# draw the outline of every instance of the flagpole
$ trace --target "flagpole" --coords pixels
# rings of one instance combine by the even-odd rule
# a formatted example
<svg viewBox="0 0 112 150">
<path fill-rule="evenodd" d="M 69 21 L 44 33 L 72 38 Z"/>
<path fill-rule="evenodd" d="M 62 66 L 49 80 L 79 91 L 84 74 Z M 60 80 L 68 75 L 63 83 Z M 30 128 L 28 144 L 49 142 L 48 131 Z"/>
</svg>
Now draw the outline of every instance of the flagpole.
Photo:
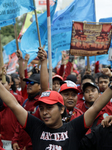
<svg viewBox="0 0 112 150">
<path fill-rule="evenodd" d="M 49 69 L 49 87 L 52 91 L 52 62 L 51 49 L 51 24 L 50 11 L 50 4 L 49 0 L 45 0 L 47 1 L 47 22 L 48 36 L 48 55 Z"/>
<path fill-rule="evenodd" d="M 34 5 L 35 9 L 34 10 L 36 22 L 37 29 L 39 42 L 39 47 L 41 47 L 41 41 L 39 28 L 37 15 L 36 10 L 35 0 L 33 0 Z"/>
<path fill-rule="evenodd" d="M 17 51 L 19 50 L 18 39 L 17 32 L 16 21 L 14 25 L 14 30 L 16 43 Z"/>
<path fill-rule="evenodd" d="M 90 65 L 89 60 L 89 56 L 87 56 L 87 70 L 90 71 Z"/>
<path fill-rule="evenodd" d="M 1 28 L 0 30 L 0 68 L 2 68 L 4 64 L 3 59 L 2 49 L 1 38 Z M 2 71 L 2 83 L 6 83 L 6 78 L 4 74 L 3 73 L 3 68 Z"/>
</svg>

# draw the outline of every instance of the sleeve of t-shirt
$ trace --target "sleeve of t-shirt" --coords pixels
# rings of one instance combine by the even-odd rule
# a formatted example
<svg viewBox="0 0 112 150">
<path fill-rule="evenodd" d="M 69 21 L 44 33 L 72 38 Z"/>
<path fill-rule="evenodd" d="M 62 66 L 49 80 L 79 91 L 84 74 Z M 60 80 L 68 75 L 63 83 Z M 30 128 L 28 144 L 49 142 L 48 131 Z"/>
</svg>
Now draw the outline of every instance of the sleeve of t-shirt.
<svg viewBox="0 0 112 150">
<path fill-rule="evenodd" d="M 84 136 L 81 141 L 80 143 L 80 147 L 79 150 L 92 150 L 99 149 L 97 148 L 97 144 L 98 142 L 100 146 L 100 141 L 102 141 L 101 138 L 103 137 L 102 134 L 103 129 L 102 131 L 103 128 L 100 123 L 98 126 L 96 126 L 94 130 L 91 130 L 93 131 L 89 134 Z"/>
<path fill-rule="evenodd" d="M 31 136 L 32 136 L 36 129 L 37 130 L 39 131 L 39 127 L 42 126 L 43 122 L 34 116 L 28 113 L 28 115 L 25 126 L 24 127 L 25 131 Z"/>
<path fill-rule="evenodd" d="M 88 129 L 85 125 L 84 115 L 82 115 L 74 119 L 70 122 L 73 128 L 75 133 L 76 133 L 78 139 L 81 140 L 83 136 L 84 136 Z"/>
</svg>

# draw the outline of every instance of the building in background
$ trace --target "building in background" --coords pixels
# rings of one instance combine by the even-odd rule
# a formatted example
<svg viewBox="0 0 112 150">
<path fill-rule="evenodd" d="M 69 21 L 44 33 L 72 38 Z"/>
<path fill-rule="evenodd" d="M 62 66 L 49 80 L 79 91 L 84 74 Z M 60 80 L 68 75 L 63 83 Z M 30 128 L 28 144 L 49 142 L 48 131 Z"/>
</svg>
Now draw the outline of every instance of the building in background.
<svg viewBox="0 0 112 150">
<path fill-rule="evenodd" d="M 71 5 L 69 4 L 74 0 L 58 0 L 57 8 L 56 11 L 63 9 L 67 6 Z M 46 10 L 46 0 L 35 0 L 37 10 L 42 11 Z M 54 1 L 53 0 L 49 0 L 51 5 L 55 4 L 54 3 Z"/>
</svg>

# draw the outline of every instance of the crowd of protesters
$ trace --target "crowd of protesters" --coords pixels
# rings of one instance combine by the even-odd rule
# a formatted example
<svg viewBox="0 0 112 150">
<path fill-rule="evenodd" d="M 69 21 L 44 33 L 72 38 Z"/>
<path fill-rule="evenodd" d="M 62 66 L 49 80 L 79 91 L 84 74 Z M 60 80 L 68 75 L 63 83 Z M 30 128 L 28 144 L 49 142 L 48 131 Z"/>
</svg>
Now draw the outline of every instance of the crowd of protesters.
<svg viewBox="0 0 112 150">
<path fill-rule="evenodd" d="M 69 56 L 68 60 L 65 59 L 66 56 L 64 52 L 62 55 L 62 59 L 60 67 L 53 69 L 52 74 L 52 89 L 49 88 L 49 76 L 47 66 L 47 53 L 42 49 L 44 48 L 39 48 L 38 57 L 38 66 L 33 66 L 32 70 L 28 71 L 27 66 L 29 58 L 28 53 L 23 60 L 21 50 L 19 50 L 17 52 L 19 67 L 18 72 L 11 74 L 7 74 L 5 66 L 0 69 L 0 150 L 38 150 L 71 150 L 76 149 L 85 150 L 108 150 L 112 149 L 111 135 L 112 113 L 112 84 L 111 82 L 112 78 L 111 68 L 102 68 L 98 70 L 93 72 L 89 69 L 85 67 L 80 69 L 74 68 L 74 56 Z M 4 84 L 1 77 L 5 76 L 6 81 Z"/>
</svg>

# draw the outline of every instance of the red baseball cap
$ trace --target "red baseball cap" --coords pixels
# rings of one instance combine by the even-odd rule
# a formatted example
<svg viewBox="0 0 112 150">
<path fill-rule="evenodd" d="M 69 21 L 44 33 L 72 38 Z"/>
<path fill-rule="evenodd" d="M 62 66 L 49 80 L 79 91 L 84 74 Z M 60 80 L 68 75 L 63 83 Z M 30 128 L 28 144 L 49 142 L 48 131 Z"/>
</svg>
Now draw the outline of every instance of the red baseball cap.
<svg viewBox="0 0 112 150">
<path fill-rule="evenodd" d="M 61 81 L 63 81 L 63 77 L 62 77 L 59 75 L 55 75 L 51 78 L 53 79 L 57 78 Z"/>
<path fill-rule="evenodd" d="M 70 81 L 65 82 L 67 83 L 62 84 L 62 85 L 59 90 L 59 93 L 66 90 L 71 89 L 72 89 L 76 91 L 78 94 L 80 92 L 79 89 L 78 89 L 76 84 Z"/>
<path fill-rule="evenodd" d="M 63 105 L 64 105 L 63 96 L 62 98 L 61 94 L 55 91 L 48 91 L 50 90 L 43 92 L 42 93 L 38 100 L 36 101 L 34 105 L 37 105 L 35 106 L 39 105 L 39 102 L 43 102 L 44 103 L 53 105 L 54 104 L 58 103 L 58 102 L 62 104 Z"/>
</svg>

